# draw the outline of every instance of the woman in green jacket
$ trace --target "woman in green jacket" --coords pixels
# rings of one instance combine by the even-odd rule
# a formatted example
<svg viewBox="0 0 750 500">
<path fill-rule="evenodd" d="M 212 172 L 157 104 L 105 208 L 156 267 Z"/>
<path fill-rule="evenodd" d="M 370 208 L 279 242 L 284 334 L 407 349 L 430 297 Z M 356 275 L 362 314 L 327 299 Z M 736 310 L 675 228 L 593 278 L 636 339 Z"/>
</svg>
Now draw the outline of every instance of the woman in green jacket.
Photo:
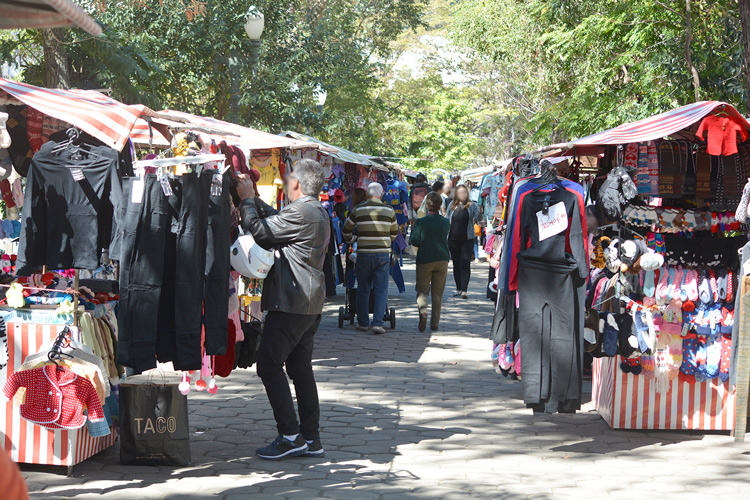
<svg viewBox="0 0 750 500">
<path fill-rule="evenodd" d="M 442 199 L 439 193 L 431 192 L 425 199 L 428 215 L 416 221 L 411 235 L 410 244 L 418 248 L 416 260 L 416 280 L 417 302 L 419 310 L 419 332 L 426 330 L 427 317 L 428 295 L 431 290 L 432 302 L 430 325 L 431 331 L 437 331 L 441 312 L 442 298 L 445 288 L 450 254 L 448 244 L 448 236 L 450 229 L 450 221 L 440 214 Z"/>
</svg>

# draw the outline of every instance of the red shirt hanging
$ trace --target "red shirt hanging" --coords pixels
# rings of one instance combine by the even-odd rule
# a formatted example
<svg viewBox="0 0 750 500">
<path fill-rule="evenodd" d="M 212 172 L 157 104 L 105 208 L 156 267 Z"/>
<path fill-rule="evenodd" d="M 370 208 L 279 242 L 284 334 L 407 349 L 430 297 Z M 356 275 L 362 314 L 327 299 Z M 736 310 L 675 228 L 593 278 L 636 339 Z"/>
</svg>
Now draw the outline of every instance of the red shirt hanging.
<svg viewBox="0 0 750 500">
<path fill-rule="evenodd" d="M 707 142 L 708 144 L 707 151 L 709 155 L 722 156 L 730 156 L 738 153 L 737 142 L 737 132 L 743 141 L 747 140 L 750 136 L 742 123 L 737 117 L 731 116 L 723 116 L 709 115 L 702 121 L 696 134 L 699 139 L 705 140 L 708 133 Z"/>
</svg>

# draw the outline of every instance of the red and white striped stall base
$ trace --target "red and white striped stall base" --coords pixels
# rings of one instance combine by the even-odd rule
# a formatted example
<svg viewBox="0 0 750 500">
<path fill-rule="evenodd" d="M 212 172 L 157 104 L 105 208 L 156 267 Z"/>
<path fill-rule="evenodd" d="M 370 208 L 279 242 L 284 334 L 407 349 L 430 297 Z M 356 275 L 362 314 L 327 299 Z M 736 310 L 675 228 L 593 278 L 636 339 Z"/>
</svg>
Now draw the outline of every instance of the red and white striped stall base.
<svg viewBox="0 0 750 500">
<path fill-rule="evenodd" d="M 18 406 L 11 401 L 0 401 L 0 443 L 12 460 L 16 462 L 36 464 L 70 466 L 77 464 L 113 445 L 116 438 L 116 427 L 109 436 L 97 438 L 91 437 L 85 426 L 74 430 L 52 430 L 36 425 L 21 418 Z M 4 386 L 7 377 L 19 367 L 28 354 L 38 352 L 43 345 L 53 342 L 63 325 L 7 323 L 9 360 L 8 366 L 0 371 L 0 387 Z"/>
<path fill-rule="evenodd" d="M 613 429 L 706 430 L 732 430 L 734 426 L 735 393 L 728 383 L 721 383 L 718 379 L 700 383 L 689 383 L 678 380 L 671 381 L 669 391 L 665 393 L 657 393 L 655 389 L 656 383 L 642 375 L 637 376 L 624 372 L 618 367 L 622 359 L 618 356 L 613 358 L 603 358 L 595 359 L 593 368 L 592 400 L 599 414 Z"/>
</svg>

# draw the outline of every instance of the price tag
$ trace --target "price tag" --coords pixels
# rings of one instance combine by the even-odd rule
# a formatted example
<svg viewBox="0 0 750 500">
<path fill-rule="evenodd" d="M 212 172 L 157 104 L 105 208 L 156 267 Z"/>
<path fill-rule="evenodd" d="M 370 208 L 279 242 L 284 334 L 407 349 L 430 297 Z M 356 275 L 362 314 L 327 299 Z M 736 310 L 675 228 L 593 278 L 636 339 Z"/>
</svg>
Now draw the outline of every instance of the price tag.
<svg viewBox="0 0 750 500">
<path fill-rule="evenodd" d="M 70 171 L 74 180 L 77 182 L 79 182 L 85 179 L 85 176 L 81 168 L 70 168 Z"/>
<path fill-rule="evenodd" d="M 131 197 L 131 203 L 137 204 L 141 204 L 143 199 L 144 191 L 144 187 L 145 187 L 143 179 L 136 179 L 132 182 Z"/>
<path fill-rule="evenodd" d="M 223 176 L 219 173 L 215 173 L 213 176 L 211 186 L 211 193 L 210 195 L 214 197 L 218 197 L 222 195 L 223 187 Z"/>
<path fill-rule="evenodd" d="M 171 196 L 173 195 L 173 191 L 169 182 L 169 180 L 166 175 L 162 176 L 160 182 L 163 192 L 165 196 Z"/>
<path fill-rule="evenodd" d="M 536 213 L 538 221 L 539 237 L 540 241 L 544 240 L 557 234 L 564 232 L 568 227 L 568 219 L 564 203 L 562 202 L 557 203 L 557 204 L 550 206 L 546 215 L 541 210 Z"/>
</svg>

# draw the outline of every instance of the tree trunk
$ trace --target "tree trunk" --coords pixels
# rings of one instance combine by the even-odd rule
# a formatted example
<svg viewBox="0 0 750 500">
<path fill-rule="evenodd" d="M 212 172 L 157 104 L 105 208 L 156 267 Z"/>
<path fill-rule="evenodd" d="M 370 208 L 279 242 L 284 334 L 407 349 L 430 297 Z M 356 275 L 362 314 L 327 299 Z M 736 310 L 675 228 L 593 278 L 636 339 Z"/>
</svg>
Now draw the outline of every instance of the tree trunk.
<svg viewBox="0 0 750 500">
<path fill-rule="evenodd" d="M 742 34 L 744 54 L 744 70 L 746 93 L 745 104 L 745 108 L 748 114 L 750 114 L 750 0 L 739 0 L 739 6 L 742 29 Z"/>
<path fill-rule="evenodd" d="M 695 96 L 695 100 L 697 103 L 700 99 L 700 79 L 698 71 L 693 62 L 692 58 L 691 47 L 692 37 L 691 0 L 686 0 L 686 26 L 685 49 L 685 57 L 692 76 Z"/>
<path fill-rule="evenodd" d="M 65 46 L 61 42 L 65 36 L 65 31 L 59 28 L 42 30 L 43 36 L 45 79 L 45 86 L 48 88 L 70 88 L 70 74 L 67 53 Z"/>
</svg>

